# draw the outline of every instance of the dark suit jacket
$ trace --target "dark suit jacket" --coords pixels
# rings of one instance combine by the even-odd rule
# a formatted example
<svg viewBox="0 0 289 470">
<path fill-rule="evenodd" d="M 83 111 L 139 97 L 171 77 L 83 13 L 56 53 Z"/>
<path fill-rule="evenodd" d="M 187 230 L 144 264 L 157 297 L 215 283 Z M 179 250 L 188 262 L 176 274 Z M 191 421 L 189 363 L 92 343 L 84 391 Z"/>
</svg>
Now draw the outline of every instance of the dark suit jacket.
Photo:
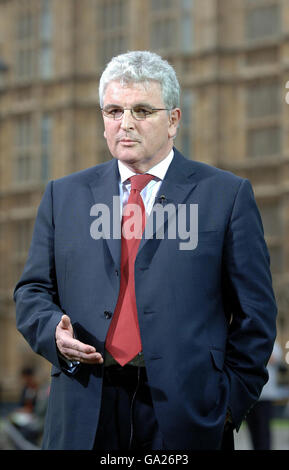
<svg viewBox="0 0 289 470">
<path fill-rule="evenodd" d="M 262 225 L 250 183 L 244 179 L 202 163 L 187 160 L 175 149 L 175 155 L 158 194 L 165 195 L 167 204 L 198 204 L 198 246 L 192 250 L 179 250 L 180 239 L 156 238 L 141 241 L 135 265 L 136 296 L 143 350 L 156 416 L 168 449 L 217 449 L 221 442 L 226 412 L 230 408 L 236 430 L 252 405 L 256 401 L 267 378 L 266 365 L 271 353 L 275 336 L 276 307 L 271 282 L 268 252 L 264 241 Z M 102 353 L 111 318 L 107 312 L 113 312 L 118 298 L 120 259 L 120 239 L 92 239 L 89 228 L 94 219 L 89 212 L 95 203 L 104 203 L 112 209 L 112 195 L 118 195 L 118 168 L 116 159 L 49 183 L 39 208 L 27 264 L 15 291 L 17 326 L 34 350 L 52 362 L 52 380 L 43 447 L 47 449 L 92 449 L 100 409 L 103 366 L 81 365 L 75 375 L 69 375 L 61 365 L 55 342 L 55 329 L 64 311 L 69 315 L 79 339 L 93 345 Z"/>
</svg>

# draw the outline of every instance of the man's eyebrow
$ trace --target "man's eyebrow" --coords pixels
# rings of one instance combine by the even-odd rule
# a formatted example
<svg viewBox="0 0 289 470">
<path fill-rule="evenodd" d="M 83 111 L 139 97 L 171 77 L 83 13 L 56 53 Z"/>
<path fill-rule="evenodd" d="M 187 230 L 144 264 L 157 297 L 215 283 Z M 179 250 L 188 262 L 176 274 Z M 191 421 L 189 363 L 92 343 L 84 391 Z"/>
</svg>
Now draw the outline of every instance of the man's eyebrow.
<svg viewBox="0 0 289 470">
<path fill-rule="evenodd" d="M 110 103 L 106 105 L 105 104 L 104 108 L 110 108 L 111 107 L 115 108 L 122 107 L 121 105 L 117 104 L 112 104 L 114 103 L 110 104 Z"/>
</svg>

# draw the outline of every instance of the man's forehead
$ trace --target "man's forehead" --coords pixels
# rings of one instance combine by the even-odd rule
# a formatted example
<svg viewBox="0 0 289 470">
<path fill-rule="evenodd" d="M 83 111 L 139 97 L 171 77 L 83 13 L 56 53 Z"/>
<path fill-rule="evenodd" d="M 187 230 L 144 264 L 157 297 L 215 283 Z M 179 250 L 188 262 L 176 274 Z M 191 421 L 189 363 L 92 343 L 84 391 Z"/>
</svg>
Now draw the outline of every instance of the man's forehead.
<svg viewBox="0 0 289 470">
<path fill-rule="evenodd" d="M 106 88 L 104 95 L 104 100 L 111 99 L 113 96 L 115 99 L 123 97 L 138 97 L 142 98 L 151 97 L 162 97 L 162 92 L 160 83 L 152 80 L 148 80 L 143 82 L 129 82 L 123 83 L 120 81 L 113 81 L 109 82 Z"/>
</svg>

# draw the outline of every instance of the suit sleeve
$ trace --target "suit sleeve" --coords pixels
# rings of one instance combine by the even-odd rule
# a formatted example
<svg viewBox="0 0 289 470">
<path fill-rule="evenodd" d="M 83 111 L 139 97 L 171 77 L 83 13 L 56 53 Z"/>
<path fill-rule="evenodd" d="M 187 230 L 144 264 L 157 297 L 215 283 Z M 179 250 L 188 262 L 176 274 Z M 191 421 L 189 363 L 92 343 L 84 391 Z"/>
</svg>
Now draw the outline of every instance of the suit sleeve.
<svg viewBox="0 0 289 470">
<path fill-rule="evenodd" d="M 277 309 L 273 291 L 268 250 L 265 242 L 261 218 L 255 200 L 251 185 L 248 180 L 242 180 L 235 200 L 227 233 L 224 254 L 224 267 L 228 281 L 225 288 L 224 297 L 229 304 L 231 318 L 226 352 L 225 371 L 229 379 L 231 392 L 229 407 L 231 411 L 234 424 L 237 430 L 249 410 L 258 399 L 262 389 L 268 378 L 266 367 L 272 351 L 276 334 L 276 319 Z"/>
<path fill-rule="evenodd" d="M 59 305 L 55 268 L 54 253 L 54 230 L 52 196 L 53 190 L 53 182 L 49 182 L 46 189 L 38 210 L 31 244 L 26 264 L 22 275 L 14 290 L 14 299 L 16 303 L 16 321 L 17 327 L 35 352 L 41 355 L 57 367 L 61 367 L 61 363 L 55 341 L 55 329 L 60 320 L 63 313 Z"/>
</svg>

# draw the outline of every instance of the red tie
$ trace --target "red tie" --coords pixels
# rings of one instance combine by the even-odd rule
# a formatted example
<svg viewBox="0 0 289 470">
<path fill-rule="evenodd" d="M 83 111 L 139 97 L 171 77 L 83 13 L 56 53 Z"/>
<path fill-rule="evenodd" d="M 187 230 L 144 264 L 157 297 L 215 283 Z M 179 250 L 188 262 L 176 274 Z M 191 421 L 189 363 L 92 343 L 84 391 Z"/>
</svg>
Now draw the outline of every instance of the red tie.
<svg viewBox="0 0 289 470">
<path fill-rule="evenodd" d="M 140 192 L 154 176 L 147 174 L 143 175 L 135 175 L 130 178 L 131 184 L 131 192 L 126 206 L 124 207 L 122 221 L 121 258 L 121 272 L 119 296 L 115 310 L 109 329 L 106 340 L 106 348 L 119 364 L 123 366 L 134 358 L 142 349 L 138 319 L 135 292 L 134 264 L 140 242 L 145 225 L 146 216 L 144 204 Z M 136 210 L 133 212 L 133 204 Z"/>
</svg>

